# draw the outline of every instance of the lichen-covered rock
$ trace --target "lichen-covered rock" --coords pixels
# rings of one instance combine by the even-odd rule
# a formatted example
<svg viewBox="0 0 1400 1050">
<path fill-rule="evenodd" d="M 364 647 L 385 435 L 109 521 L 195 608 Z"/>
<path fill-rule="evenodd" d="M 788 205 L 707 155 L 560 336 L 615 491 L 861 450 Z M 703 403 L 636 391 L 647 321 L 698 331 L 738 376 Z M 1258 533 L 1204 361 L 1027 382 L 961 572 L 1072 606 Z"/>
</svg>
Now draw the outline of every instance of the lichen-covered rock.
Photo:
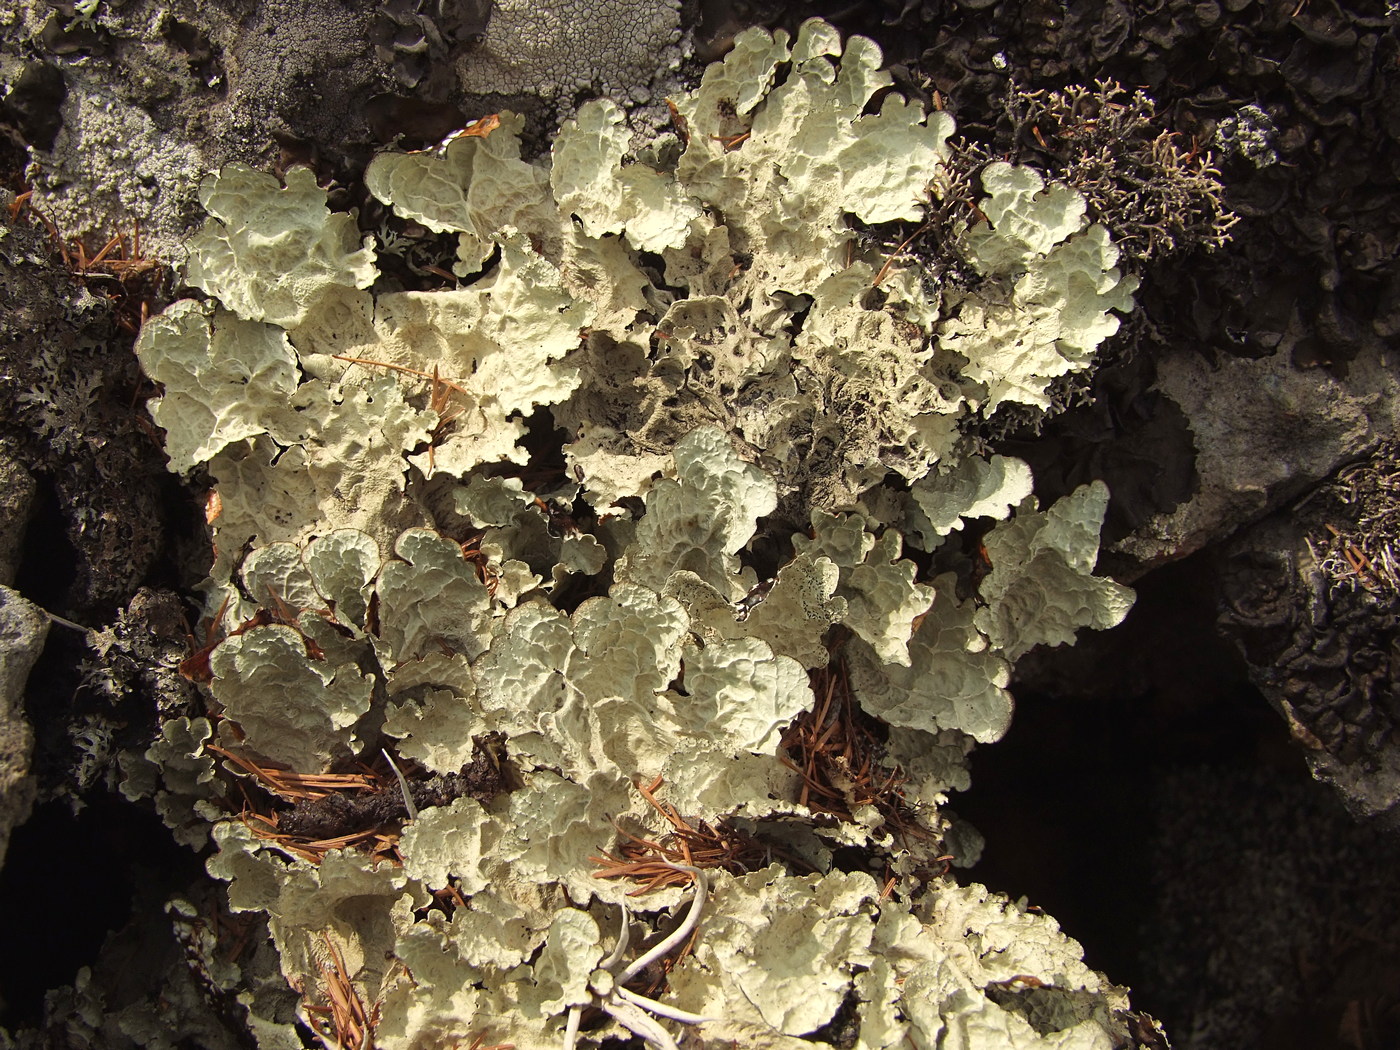
<svg viewBox="0 0 1400 1050">
<path fill-rule="evenodd" d="M 1400 724 L 1400 616 L 1392 580 L 1396 534 L 1395 445 L 1390 442 L 1317 490 L 1303 508 L 1282 511 L 1241 532 L 1221 554 L 1222 628 L 1241 650 L 1253 680 L 1284 721 L 1316 777 L 1332 785 L 1353 813 L 1394 825 L 1400 820 L 1400 745 L 1395 734 Z"/>
<path fill-rule="evenodd" d="M 93 622 L 127 601 L 158 555 L 169 519 L 161 504 L 167 477 L 138 416 L 131 412 L 130 393 L 142 379 L 114 301 L 83 287 L 56 249 L 48 226 L 21 203 L 0 193 L 15 219 L 0 225 L 0 285 L 8 305 L 0 314 L 0 425 L 6 450 L 20 461 L 38 484 L 36 503 L 50 498 L 59 509 L 68 569 L 49 578 L 68 577 L 61 594 L 46 599 L 55 611 L 81 622 Z M 162 270 L 155 266 L 130 276 L 131 303 L 144 294 L 156 294 Z M 0 513 L 2 519 L 17 509 L 12 505 Z"/>
<path fill-rule="evenodd" d="M 478 46 L 456 57 L 455 67 L 463 90 L 480 94 L 534 94 L 550 97 L 584 89 L 604 93 L 625 91 L 651 80 L 662 63 L 657 58 L 672 53 L 679 62 L 679 5 L 673 0 L 572 0 L 544 5 L 525 0 L 496 0 Z"/>
<path fill-rule="evenodd" d="M 1283 353 L 1257 358 L 1224 356 L 1214 364 L 1197 355 L 1178 355 L 1157 363 L 1156 389 L 1181 408 L 1193 436 L 1197 482 L 1188 498 L 1168 512 L 1154 515 L 1114 548 L 1148 566 L 1183 557 L 1290 503 L 1348 463 L 1363 457 L 1381 440 L 1400 429 L 1400 382 L 1384 354 L 1368 350 L 1351 361 L 1343 374 L 1320 369 L 1299 369 Z"/>
<path fill-rule="evenodd" d="M 0 586 L 12 586 L 17 565 L 17 556 L 31 517 L 36 485 L 35 481 L 16 454 L 15 442 L 10 441 L 0 442 Z"/>
</svg>

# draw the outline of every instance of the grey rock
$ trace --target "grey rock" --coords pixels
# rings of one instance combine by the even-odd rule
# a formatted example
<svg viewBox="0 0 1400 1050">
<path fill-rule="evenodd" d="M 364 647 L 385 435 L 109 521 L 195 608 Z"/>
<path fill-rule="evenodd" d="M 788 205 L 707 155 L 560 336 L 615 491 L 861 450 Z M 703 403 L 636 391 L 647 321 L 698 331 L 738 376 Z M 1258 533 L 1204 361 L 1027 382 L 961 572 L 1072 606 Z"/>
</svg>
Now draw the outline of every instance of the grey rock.
<svg viewBox="0 0 1400 1050">
<path fill-rule="evenodd" d="M 43 646 L 50 622 L 41 610 L 7 587 L 0 587 L 0 865 L 4 859 L 12 829 L 28 817 L 35 795 L 35 786 L 29 771 L 34 732 L 25 717 L 23 697 L 28 676 Z"/>
<path fill-rule="evenodd" d="M 188 237 L 203 219 L 197 187 L 204 174 L 235 160 L 261 169 L 316 161 L 323 170 L 363 166 L 365 145 L 376 145 L 371 127 L 372 102 L 416 84 L 415 101 L 474 117 L 503 107 L 566 118 L 577 94 L 610 93 L 665 112 L 666 81 L 683 59 L 679 0 L 579 0 L 541 5 L 530 0 L 472 0 L 458 5 L 426 0 L 253 0 L 211 5 L 195 0 L 135 0 L 98 6 L 87 25 L 45 0 L 21 0 L 14 14 L 0 13 L 0 99 L 7 80 L 19 80 L 35 52 L 53 90 L 43 96 L 44 128 L 31 131 L 33 201 L 66 237 L 86 237 L 93 246 L 138 227 L 145 255 L 180 264 Z"/>
<path fill-rule="evenodd" d="M 267 168 L 278 162 L 280 144 L 305 140 L 335 145 L 364 132 L 364 103 L 392 83 L 368 40 L 375 0 L 263 0 L 212 5 L 190 0 L 161 3 L 149 0 L 99 4 L 81 32 L 66 32 L 61 47 L 52 30 L 57 21 L 72 30 L 78 22 L 43 0 L 21 0 L 7 32 L 0 32 L 0 59 L 39 53 L 62 77 L 57 131 L 31 146 L 33 201 L 66 237 L 83 237 L 98 247 L 117 232 L 132 237 L 137 223 L 145 255 L 180 262 L 187 237 L 203 218 L 196 191 L 204 174 L 232 160 Z"/>
<path fill-rule="evenodd" d="M 1137 560 L 1143 568 L 1182 558 L 1210 545 L 1223 544 L 1219 572 L 1222 631 L 1240 648 L 1255 684 L 1281 716 L 1317 779 L 1330 783 L 1354 814 L 1400 822 L 1400 695 L 1395 684 L 1400 673 L 1400 608 L 1392 597 L 1336 587 L 1322 567 L 1317 553 L 1333 541 L 1332 527 L 1349 525 L 1338 509 L 1311 496 L 1340 469 L 1365 457 L 1400 427 L 1400 377 L 1390 352 L 1371 350 L 1351 361 L 1344 376 L 1295 366 L 1286 353 L 1263 359 L 1226 358 L 1213 366 L 1199 355 L 1182 355 L 1159 364 L 1157 389 L 1179 404 L 1193 433 L 1199 482 L 1196 492 L 1171 512 L 1157 515 L 1112 548 Z"/>
<path fill-rule="evenodd" d="M 572 0 L 544 5 L 531 0 L 497 0 L 481 44 L 458 60 L 457 70 L 463 87 L 469 93 L 532 94 L 546 97 L 578 91 L 601 90 L 605 95 L 650 84 L 660 69 L 679 63 L 679 5 L 673 0 Z"/>
<path fill-rule="evenodd" d="M 1147 567 L 1185 557 L 1294 500 L 1349 461 L 1360 458 L 1400 425 L 1400 374 L 1384 353 L 1365 353 L 1350 364 L 1344 379 L 1321 369 L 1299 369 L 1283 354 L 1261 359 L 1224 358 L 1215 366 L 1197 354 L 1184 354 L 1159 362 L 1156 388 L 1180 406 L 1193 433 L 1197 450 L 1198 491 L 1170 513 L 1157 515 L 1111 549 L 1129 555 Z"/>
</svg>

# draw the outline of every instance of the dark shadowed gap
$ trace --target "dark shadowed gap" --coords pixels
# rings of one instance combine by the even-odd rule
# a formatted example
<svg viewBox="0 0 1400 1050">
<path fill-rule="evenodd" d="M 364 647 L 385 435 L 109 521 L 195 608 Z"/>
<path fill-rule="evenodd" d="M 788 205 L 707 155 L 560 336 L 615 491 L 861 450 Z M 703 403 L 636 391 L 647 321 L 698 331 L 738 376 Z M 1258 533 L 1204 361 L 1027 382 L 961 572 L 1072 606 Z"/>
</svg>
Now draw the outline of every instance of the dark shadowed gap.
<svg viewBox="0 0 1400 1050">
<path fill-rule="evenodd" d="M 94 963 L 108 934 L 123 927 L 131 917 L 133 894 L 139 885 L 164 884 L 171 894 L 197 877 L 203 864 L 192 851 L 176 844 L 156 814 L 116 798 L 96 798 L 75 816 L 65 801 L 50 802 L 36 808 L 28 821 L 14 830 L 0 875 L 0 986 L 0 1026 L 12 1029 L 37 1026 L 42 1020 L 45 991 L 73 982 L 80 968 Z"/>
<path fill-rule="evenodd" d="M 1014 689 L 1018 704 L 1012 726 L 1004 740 L 973 752 L 971 791 L 952 797 L 951 807 L 984 834 L 987 844 L 981 862 L 959 876 L 1042 908 L 1084 947 L 1086 963 L 1132 989 L 1133 1008 L 1151 1013 L 1173 1031 L 1168 1005 L 1181 999 L 1152 986 L 1143 960 L 1151 943 L 1162 852 L 1155 848 L 1159 781 L 1173 769 L 1210 763 L 1246 768 L 1269 760 L 1286 738 L 1284 726 L 1249 682 L 1237 654 L 1213 633 L 1215 615 L 1209 558 L 1197 557 L 1162 569 L 1138 582 L 1138 600 L 1126 622 L 1108 633 L 1082 632 L 1077 647 L 1029 654 Z"/>
<path fill-rule="evenodd" d="M 67 534 L 68 525 L 55 486 L 50 478 L 42 477 L 37 487 L 30 521 L 25 531 L 12 587 L 33 603 L 52 612 L 68 612 L 74 585 L 77 579 L 80 556 Z"/>
</svg>

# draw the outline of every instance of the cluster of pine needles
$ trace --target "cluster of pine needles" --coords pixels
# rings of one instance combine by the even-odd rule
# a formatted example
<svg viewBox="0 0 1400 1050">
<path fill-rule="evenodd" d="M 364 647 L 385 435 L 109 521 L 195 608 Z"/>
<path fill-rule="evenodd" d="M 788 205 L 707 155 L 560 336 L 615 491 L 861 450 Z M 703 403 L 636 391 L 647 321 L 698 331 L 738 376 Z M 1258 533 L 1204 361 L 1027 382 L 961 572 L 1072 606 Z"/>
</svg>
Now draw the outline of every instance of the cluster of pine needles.
<svg viewBox="0 0 1400 1050">
<path fill-rule="evenodd" d="M 306 774 L 271 765 L 265 765 L 210 743 L 207 749 L 221 755 L 250 776 L 269 794 L 291 805 L 321 802 L 338 794 L 350 802 L 370 796 L 397 797 L 398 786 L 391 773 L 381 773 L 367 765 L 360 772 Z M 241 819 L 255 835 L 302 859 L 317 864 L 332 850 L 356 847 L 367 851 L 374 857 L 401 863 L 398 847 L 398 834 L 379 823 L 338 835 L 322 837 L 287 828 L 283 812 L 264 806 L 256 806 L 246 793 Z"/>
<path fill-rule="evenodd" d="M 616 853 L 589 857 L 600 868 L 593 873 L 595 878 L 625 878 L 642 883 L 628 894 L 635 897 L 670 885 L 688 885 L 694 880 L 689 873 L 672 865 L 682 865 L 704 869 L 721 869 L 737 875 L 757 869 L 772 860 L 773 851 L 767 846 L 723 820 L 713 825 L 703 820 L 691 822 L 682 817 L 676 808 L 659 800 L 656 795 L 664 780 L 658 775 L 649 785 L 637 784 L 638 793 L 669 823 L 671 830 L 658 839 L 647 838 L 629 831 L 613 822 L 621 841 Z"/>
<path fill-rule="evenodd" d="M 810 675 L 817 704 L 794 720 L 782 737 L 782 746 L 789 757 L 781 760 L 803 778 L 798 801 L 814 812 L 849 822 L 856 820 L 856 811 L 872 805 L 883 818 L 883 825 L 902 838 L 928 839 L 934 836 L 919 820 L 916 808 L 905 797 L 902 788 L 907 779 L 900 768 L 884 764 L 884 725 L 861 710 L 854 698 L 844 661 L 835 653 L 830 663 Z"/>
<path fill-rule="evenodd" d="M 794 720 L 782 737 L 783 763 L 802 777 L 797 801 L 814 812 L 850 823 L 858 810 L 873 806 L 883 818 L 884 826 L 902 838 L 934 839 L 935 834 L 920 821 L 916 807 L 905 798 L 902 788 L 906 778 L 901 769 L 883 764 L 884 746 L 883 724 L 861 711 L 852 694 L 844 662 L 834 657 L 829 665 L 811 673 L 817 704 Z M 688 820 L 673 806 L 656 797 L 664 779 L 658 775 L 650 784 L 637 783 L 637 790 L 670 827 L 664 834 L 650 838 L 613 823 L 620 839 L 616 852 L 589 857 L 598 867 L 593 877 L 630 879 L 640 885 L 628 895 L 641 895 L 662 887 L 691 884 L 692 876 L 674 865 L 724 870 L 739 876 L 780 858 L 793 864 L 796 860 L 727 821 Z"/>
</svg>

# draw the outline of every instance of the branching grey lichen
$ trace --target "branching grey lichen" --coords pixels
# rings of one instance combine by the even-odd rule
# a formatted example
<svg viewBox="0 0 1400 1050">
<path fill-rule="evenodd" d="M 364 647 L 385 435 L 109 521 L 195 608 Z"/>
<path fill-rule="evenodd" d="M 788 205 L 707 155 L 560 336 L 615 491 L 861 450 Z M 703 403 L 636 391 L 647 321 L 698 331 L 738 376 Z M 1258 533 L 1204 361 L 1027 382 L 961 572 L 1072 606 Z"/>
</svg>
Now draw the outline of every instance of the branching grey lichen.
<svg viewBox="0 0 1400 1050">
<path fill-rule="evenodd" d="M 211 814 L 209 746 L 310 774 L 386 748 L 433 774 L 462 770 L 485 737 L 502 740 L 512 790 L 422 806 L 397 834 L 398 867 L 347 848 L 296 856 L 251 822 L 216 820 L 210 873 L 227 881 L 231 908 L 265 913 L 285 978 L 308 993 L 343 971 L 385 1048 L 448 1047 L 478 1031 L 526 1050 L 631 1034 L 668 1048 L 672 1023 L 703 1046 L 797 1047 L 854 1002 L 861 1046 L 1108 1048 L 1125 997 L 1086 966 L 1052 920 L 940 876 L 941 801 L 966 779 L 966 752 L 1006 731 L 1010 669 L 1024 651 L 1121 620 L 1131 592 L 1092 574 L 1107 491 L 1098 483 L 1039 509 L 1024 463 L 979 455 L 963 429 L 1006 402 L 1042 407 L 1052 377 L 1087 368 L 1132 301 L 1111 240 L 1075 192 L 1003 163 L 986 169 L 980 221 L 958 229 L 958 251 L 981 272 L 973 286 L 942 285 L 910 259 L 887 259 L 857 224 L 919 223 L 939 193 L 952 120 L 893 94 L 875 45 L 811 20 L 796 37 L 750 29 L 693 92 L 674 100 L 677 131 L 632 155 L 623 112 L 607 101 L 583 105 L 538 164 L 520 159 L 518 117 L 430 152 L 378 157 L 365 181 L 402 218 L 459 236 L 456 289 L 376 292 L 373 252 L 308 178 L 225 170 L 202 193 L 214 216 L 192 249 L 191 279 L 212 297 L 173 305 L 143 330 L 137 354 L 164 394 L 151 405 L 176 471 L 205 465 L 220 494 L 207 603 L 238 628 L 208 651 L 209 692 L 221 719 L 181 723 L 147 757 L 180 766 L 189 804 L 162 801 L 173 822 Z M 757 870 L 694 872 L 693 948 L 639 988 L 643 960 L 667 954 L 680 887 L 662 885 L 628 910 L 659 942 L 628 966 L 601 927 L 628 890 L 588 869 L 615 826 L 655 827 L 656 813 L 634 786 L 664 775 L 673 804 L 705 827 L 741 827 L 775 862 Z M 882 743 L 868 765 L 899 790 L 921 833 L 889 827 L 882 808 L 856 798 L 843 810 L 809 808 L 803 773 L 783 752 L 784 731 L 815 703 L 810 676 L 835 663 Z M 937 556 L 974 519 L 991 567 L 968 597 L 953 574 L 930 576 L 904 546 Z M 990 986 L 1032 980 L 1079 1005 L 1049 1029 L 991 998 Z M 566 433 L 561 469 L 530 458 L 554 427 Z M 889 881 L 833 865 L 854 847 Z M 184 740 L 200 763 L 169 753 Z"/>
<path fill-rule="evenodd" d="M 1321 491 L 1325 509 L 1334 516 L 1325 524 L 1326 534 L 1308 538 L 1307 545 L 1313 553 L 1313 558 L 1334 589 L 1365 590 L 1382 603 L 1400 594 L 1400 555 L 1396 551 L 1400 536 L 1400 442 L 1388 438 L 1364 461 L 1346 467 Z"/>
<path fill-rule="evenodd" d="M 1098 81 L 1093 88 L 1073 86 L 1057 91 L 1026 91 L 1012 83 L 1005 106 L 1018 138 L 1057 159 L 1064 181 L 1085 196 L 1093 214 L 1109 225 L 1119 247 L 1142 260 L 1201 247 L 1214 250 L 1226 243 L 1239 217 L 1227 207 L 1220 175 L 1205 142 L 1161 129 L 1154 101 L 1141 90 L 1130 93 L 1114 81 Z M 1245 141 L 1236 130 L 1233 139 L 1224 121 L 1216 137 L 1226 149 Z"/>
</svg>

